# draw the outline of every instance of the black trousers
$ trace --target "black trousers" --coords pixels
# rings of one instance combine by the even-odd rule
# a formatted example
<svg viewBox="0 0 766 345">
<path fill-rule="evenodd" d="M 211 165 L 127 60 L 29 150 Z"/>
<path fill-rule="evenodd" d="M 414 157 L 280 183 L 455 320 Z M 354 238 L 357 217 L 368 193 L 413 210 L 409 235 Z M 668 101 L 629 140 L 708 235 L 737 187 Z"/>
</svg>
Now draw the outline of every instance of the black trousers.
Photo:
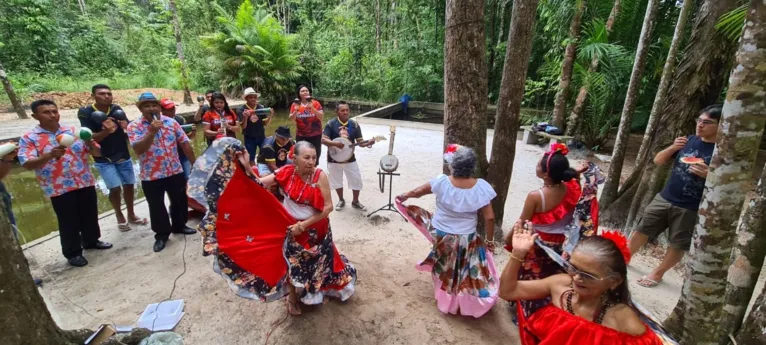
<svg viewBox="0 0 766 345">
<path fill-rule="evenodd" d="M 142 186 L 150 212 L 151 228 L 155 233 L 155 240 L 168 240 L 170 233 L 179 233 L 184 230 L 188 217 L 188 203 L 186 191 L 186 180 L 183 173 L 152 181 L 142 181 Z M 168 216 L 168 211 L 165 205 L 165 197 L 166 193 L 170 202 L 170 219 Z"/>
<path fill-rule="evenodd" d="M 322 135 L 318 135 L 320 136 L 303 137 L 305 136 L 296 136 L 296 143 L 300 141 L 306 141 L 312 144 L 316 149 L 317 154 L 317 158 L 316 165 L 320 164 L 319 163 L 319 158 L 321 157 L 322 149 Z"/>
<path fill-rule="evenodd" d="M 83 247 L 95 244 L 99 239 L 101 235 L 98 220 L 98 212 L 97 197 L 95 187 L 92 186 L 71 191 L 51 198 L 52 205 L 57 217 L 63 254 L 67 259 L 82 255 Z"/>
</svg>

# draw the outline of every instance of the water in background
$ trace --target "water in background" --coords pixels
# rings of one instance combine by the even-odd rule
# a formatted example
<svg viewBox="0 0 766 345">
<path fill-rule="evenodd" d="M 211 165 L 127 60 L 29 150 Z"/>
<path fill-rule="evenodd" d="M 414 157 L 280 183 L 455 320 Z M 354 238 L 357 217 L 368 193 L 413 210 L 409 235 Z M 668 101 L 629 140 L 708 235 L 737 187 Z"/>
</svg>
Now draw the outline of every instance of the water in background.
<svg viewBox="0 0 766 345">
<path fill-rule="evenodd" d="M 37 182 L 34 172 L 26 170 L 17 164 L 3 181 L 13 197 L 13 208 L 19 229 L 23 235 L 22 240 L 31 241 L 57 230 L 58 225 L 49 198 L 45 197 Z M 108 191 L 95 168 L 91 165 L 91 170 L 97 179 L 98 207 L 100 213 L 111 211 L 112 207 L 108 199 Z M 287 111 L 279 111 L 265 131 L 267 136 L 272 135 L 278 126 L 285 125 L 291 127 L 291 133 L 295 136 L 295 125 L 289 120 Z M 197 129 L 197 134 L 193 143 L 193 148 L 197 156 L 207 148 L 201 125 Z M 136 199 L 144 197 L 139 182 L 136 191 Z M 334 117 L 334 113 L 327 109 L 325 121 Z M 140 216 L 148 218 L 148 212 L 141 212 Z M 134 162 L 138 158 L 131 152 Z M 137 178 L 139 166 L 135 164 Z M 240 134 L 239 140 L 243 139 Z"/>
</svg>

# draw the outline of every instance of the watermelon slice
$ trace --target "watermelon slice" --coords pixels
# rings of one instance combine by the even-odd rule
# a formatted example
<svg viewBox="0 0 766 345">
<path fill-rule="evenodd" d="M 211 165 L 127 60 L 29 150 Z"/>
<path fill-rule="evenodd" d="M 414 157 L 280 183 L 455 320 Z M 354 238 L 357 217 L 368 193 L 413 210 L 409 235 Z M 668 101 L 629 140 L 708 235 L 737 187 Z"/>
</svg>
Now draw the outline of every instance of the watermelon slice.
<svg viewBox="0 0 766 345">
<path fill-rule="evenodd" d="M 681 159 L 680 157 L 680 162 L 687 164 L 705 164 L 705 163 L 704 159 L 696 157 L 682 157 Z"/>
</svg>

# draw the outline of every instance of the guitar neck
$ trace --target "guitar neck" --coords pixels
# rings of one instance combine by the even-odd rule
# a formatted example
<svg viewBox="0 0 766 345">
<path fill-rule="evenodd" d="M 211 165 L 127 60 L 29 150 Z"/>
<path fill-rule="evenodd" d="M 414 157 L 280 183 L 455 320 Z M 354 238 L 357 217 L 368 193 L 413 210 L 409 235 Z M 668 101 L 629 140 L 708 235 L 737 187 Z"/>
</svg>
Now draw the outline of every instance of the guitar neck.
<svg viewBox="0 0 766 345">
<path fill-rule="evenodd" d="M 392 155 L 393 153 L 394 140 L 395 136 L 395 132 L 393 130 L 390 135 L 390 138 L 388 155 Z"/>
</svg>

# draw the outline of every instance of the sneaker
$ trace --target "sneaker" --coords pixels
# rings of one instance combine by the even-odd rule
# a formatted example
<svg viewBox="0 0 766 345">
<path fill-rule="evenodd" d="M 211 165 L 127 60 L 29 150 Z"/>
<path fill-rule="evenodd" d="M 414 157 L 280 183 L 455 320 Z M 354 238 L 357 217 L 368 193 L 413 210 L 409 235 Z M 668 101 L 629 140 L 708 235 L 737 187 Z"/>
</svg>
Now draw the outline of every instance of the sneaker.
<svg viewBox="0 0 766 345">
<path fill-rule="evenodd" d="M 358 201 L 356 202 L 352 202 L 352 207 L 355 209 L 362 211 L 367 211 L 367 208 L 359 202 Z"/>
<path fill-rule="evenodd" d="M 343 200 L 341 200 L 336 204 L 335 209 L 337 211 L 339 211 L 345 207 L 345 201 Z"/>
</svg>

